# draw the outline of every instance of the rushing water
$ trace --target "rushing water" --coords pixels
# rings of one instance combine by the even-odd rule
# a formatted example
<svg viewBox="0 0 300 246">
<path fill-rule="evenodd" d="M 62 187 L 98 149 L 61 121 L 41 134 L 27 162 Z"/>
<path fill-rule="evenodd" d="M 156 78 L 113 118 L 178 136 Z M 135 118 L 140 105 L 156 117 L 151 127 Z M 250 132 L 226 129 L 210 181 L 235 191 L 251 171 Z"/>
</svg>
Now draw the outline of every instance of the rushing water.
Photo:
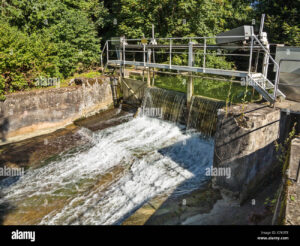
<svg viewBox="0 0 300 246">
<path fill-rule="evenodd" d="M 203 134 L 192 130 L 187 131 L 183 123 L 187 124 L 189 128 L 197 129 L 210 136 L 215 123 L 215 113 L 220 104 L 193 98 L 190 113 L 187 112 L 185 94 L 154 88 L 146 90 L 140 117 L 129 120 L 127 115 L 121 115 L 106 122 L 114 121 L 123 122 L 117 125 L 93 132 L 83 127 L 76 133 L 87 139 L 88 144 L 59 155 L 56 159 L 46 163 L 37 168 L 28 170 L 25 175 L 18 179 L 8 178 L 0 182 L 2 197 L 0 201 L 0 209 L 5 208 L 10 211 L 4 222 L 6 224 L 120 224 L 135 211 L 151 199 L 161 195 L 167 195 L 178 196 L 189 192 L 200 187 L 209 178 L 205 176 L 205 168 L 212 166 L 213 152 L 213 139 L 203 139 Z M 122 120 L 125 116 L 126 122 Z"/>
<path fill-rule="evenodd" d="M 84 128 L 80 133 L 89 138 L 92 146 L 63 154 L 55 160 L 37 169 L 30 169 L 18 180 L 6 179 L 1 182 L 2 198 L 0 202 L 14 207 L 14 211 L 6 223 L 37 224 L 119 224 L 137 209 L 150 199 L 158 195 L 173 192 L 173 196 L 188 192 L 199 187 L 207 178 L 205 174 L 205 167 L 211 166 L 213 151 L 213 142 L 201 139 L 198 133 L 186 133 L 178 126 L 173 123 L 146 117 L 138 117 L 128 122 L 93 133 Z"/>
<path fill-rule="evenodd" d="M 159 117 L 159 118 L 177 123 L 185 124 L 188 129 L 195 129 L 202 133 L 203 136 L 210 137 L 214 135 L 217 119 L 217 112 L 219 108 L 223 107 L 225 103 L 222 101 L 215 100 L 197 96 L 193 96 L 191 100 L 189 113 L 187 107 L 186 94 L 178 92 L 157 88 L 147 88 L 145 92 L 145 96 L 143 102 L 143 115 L 154 117 Z M 153 109 L 152 111 L 148 109 Z"/>
</svg>

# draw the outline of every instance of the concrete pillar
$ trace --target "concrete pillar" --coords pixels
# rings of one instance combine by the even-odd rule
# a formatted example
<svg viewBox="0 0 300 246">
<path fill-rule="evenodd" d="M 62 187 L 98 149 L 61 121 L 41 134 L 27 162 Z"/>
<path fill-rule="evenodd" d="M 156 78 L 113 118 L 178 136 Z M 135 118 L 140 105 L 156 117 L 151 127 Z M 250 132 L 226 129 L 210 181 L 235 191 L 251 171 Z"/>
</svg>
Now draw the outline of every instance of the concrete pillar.
<svg viewBox="0 0 300 246">
<path fill-rule="evenodd" d="M 149 66 L 147 69 L 147 87 L 151 87 L 151 74 Z"/>
<path fill-rule="evenodd" d="M 187 87 L 187 105 L 189 109 L 189 107 L 192 99 L 193 93 L 193 78 L 191 75 L 188 80 Z M 189 74 L 192 75 L 192 73 Z"/>
<path fill-rule="evenodd" d="M 147 70 L 147 87 L 151 87 L 151 74 L 150 67 L 148 67 Z M 150 63 L 151 63 L 151 49 L 148 49 L 147 56 L 147 62 Z"/>
<path fill-rule="evenodd" d="M 294 180 L 298 183 L 300 183 L 300 137 L 296 137 L 298 138 L 293 139 L 291 143 L 290 158 L 288 176 L 289 178 Z"/>
<path fill-rule="evenodd" d="M 153 67 L 152 72 L 153 70 L 152 79 L 152 86 L 156 85 L 155 84 L 155 72 Z"/>
<path fill-rule="evenodd" d="M 278 162 L 276 158 L 277 154 L 274 141 L 281 141 L 279 133 L 281 128 L 280 123 L 281 115 L 279 109 L 275 109 L 268 107 L 263 107 L 259 104 L 250 103 L 244 106 L 240 105 L 235 105 L 225 109 L 219 109 L 215 137 L 213 167 L 216 173 L 213 177 L 213 184 L 218 187 L 229 191 L 243 203 L 246 199 L 250 197 L 261 188 L 270 177 L 270 173 L 274 172 L 278 166 Z M 244 113 L 244 118 L 241 118 L 241 113 Z"/>
<path fill-rule="evenodd" d="M 123 76 L 122 75 L 123 73 L 122 68 L 122 64 L 120 63 L 120 68 L 119 73 L 120 81 L 121 81 Z M 120 44 L 119 57 L 121 63 L 122 59 L 123 61 L 123 55 L 121 50 L 121 46 Z"/>
</svg>

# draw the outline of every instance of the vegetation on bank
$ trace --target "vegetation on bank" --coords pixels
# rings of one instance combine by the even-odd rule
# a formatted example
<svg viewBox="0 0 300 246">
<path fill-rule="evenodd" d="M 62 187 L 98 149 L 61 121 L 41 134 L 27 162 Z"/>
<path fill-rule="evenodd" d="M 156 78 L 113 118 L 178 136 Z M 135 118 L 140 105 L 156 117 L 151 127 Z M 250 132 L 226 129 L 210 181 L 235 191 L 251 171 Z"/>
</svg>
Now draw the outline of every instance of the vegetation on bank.
<svg viewBox="0 0 300 246">
<path fill-rule="evenodd" d="M 254 90 L 248 88 L 246 91 L 246 86 L 243 86 L 239 83 L 235 82 L 221 81 L 217 79 L 205 77 L 201 78 L 195 77 L 197 78 L 193 78 L 194 88 L 194 95 L 198 95 L 206 97 L 213 98 L 227 102 L 228 104 L 235 103 L 249 102 L 252 101 L 259 100 L 260 98 L 259 94 Z M 154 86 L 165 89 L 173 90 L 186 93 L 187 89 L 187 85 L 189 78 L 188 76 L 178 75 L 173 75 L 164 74 L 160 75 L 155 75 Z M 130 77 L 134 79 L 142 79 L 142 76 L 135 76 L 131 75 Z M 144 78 L 145 80 L 148 78 Z"/>
<path fill-rule="evenodd" d="M 153 0 L 146 1 L 138 0 L 75 0 L 3 0 L 0 7 L 1 14 L 0 19 L 0 99 L 4 99 L 3 94 L 35 87 L 36 78 L 60 78 L 61 81 L 72 76 L 76 73 L 82 73 L 100 65 L 101 43 L 110 38 L 124 35 L 128 38 L 140 38 L 144 36 L 151 37 L 151 28 L 154 23 L 156 36 L 162 37 L 189 36 L 212 36 L 220 32 L 245 24 L 250 24 L 253 18 L 257 19 L 256 28 L 258 27 L 261 13 L 267 13 L 266 28 L 271 42 L 284 43 L 288 45 L 300 45 L 299 6 L 299 1 L 285 0 L 274 1 L 262 0 L 255 1 L 251 0 Z M 231 61 L 212 55 L 206 62 L 213 67 L 231 68 L 236 65 Z M 173 56 L 173 64 L 182 64 L 187 58 L 183 56 Z M 201 63 L 201 55 L 196 62 Z"/>
</svg>

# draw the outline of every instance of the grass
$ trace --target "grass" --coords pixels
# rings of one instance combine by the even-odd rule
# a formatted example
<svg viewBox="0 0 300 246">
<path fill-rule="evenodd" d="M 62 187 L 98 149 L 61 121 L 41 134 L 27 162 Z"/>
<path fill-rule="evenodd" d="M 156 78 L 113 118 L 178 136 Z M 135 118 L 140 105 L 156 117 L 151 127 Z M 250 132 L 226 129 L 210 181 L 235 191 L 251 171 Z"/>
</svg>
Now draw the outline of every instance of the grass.
<svg viewBox="0 0 300 246">
<path fill-rule="evenodd" d="M 198 95 L 225 101 L 229 100 L 227 95 L 230 95 L 230 103 L 240 103 L 259 99 L 259 93 L 251 91 L 246 89 L 246 87 L 241 85 L 237 83 L 232 83 L 229 81 L 219 81 L 211 79 L 194 78 L 194 95 Z M 188 81 L 188 76 L 159 76 L 161 75 L 155 77 L 155 86 L 166 89 L 173 90 L 181 92 L 186 92 L 186 85 Z"/>
<path fill-rule="evenodd" d="M 90 71 L 89 71 L 82 73 L 76 73 L 71 77 L 64 79 L 61 81 L 61 85 L 59 86 L 64 87 L 68 86 L 69 83 L 71 79 L 73 79 L 77 77 L 88 78 L 93 78 L 97 77 L 101 75 L 101 72 L 92 70 Z"/>
<path fill-rule="evenodd" d="M 97 77 L 101 75 L 101 72 L 93 70 L 82 73 L 76 73 L 72 76 L 65 79 L 62 79 L 60 82 L 60 87 L 68 87 L 69 85 L 70 80 L 76 78 L 76 77 L 89 78 L 93 78 Z M 39 89 L 56 88 L 56 86 L 49 86 L 45 87 L 41 86 L 36 87 L 26 88 L 25 91 L 29 91 Z M 0 100 L 2 99 L 1 96 L 0 95 Z M 5 99 L 5 98 L 3 99 L 4 101 Z"/>
</svg>

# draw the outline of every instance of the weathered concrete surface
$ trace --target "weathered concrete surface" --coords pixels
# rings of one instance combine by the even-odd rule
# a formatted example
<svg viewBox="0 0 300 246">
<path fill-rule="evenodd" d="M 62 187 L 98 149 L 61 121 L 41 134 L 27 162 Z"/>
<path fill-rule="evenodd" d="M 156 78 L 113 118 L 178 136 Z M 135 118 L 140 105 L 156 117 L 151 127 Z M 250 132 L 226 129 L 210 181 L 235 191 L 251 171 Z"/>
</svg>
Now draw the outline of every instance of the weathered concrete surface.
<svg viewBox="0 0 300 246">
<path fill-rule="evenodd" d="M 217 189 L 213 189 L 210 183 L 190 193 L 173 197 L 171 193 L 169 197 L 165 195 L 156 197 L 146 203 L 121 224 L 126 225 L 270 225 L 272 220 L 272 207 L 265 202 L 267 197 L 273 199 L 279 184 L 278 179 L 265 186 L 263 190 L 251 197 L 251 201 L 241 205 L 234 199 L 229 196 L 223 191 L 221 192 Z"/>
<path fill-rule="evenodd" d="M 300 169 L 299 171 L 300 165 L 300 137 L 296 137 L 298 138 L 293 139 L 291 144 L 290 161 L 289 165 L 288 178 L 292 180 L 288 186 L 287 187 L 287 195 L 285 215 L 285 224 L 292 225 L 300 225 L 300 173 L 299 175 Z"/>
<path fill-rule="evenodd" d="M 291 225 L 300 225 L 300 184 L 298 183 L 293 183 L 289 185 L 288 186 L 287 191 L 287 195 L 285 215 L 285 220 L 284 224 Z"/>
<path fill-rule="evenodd" d="M 109 78 L 104 78 L 92 84 L 83 84 L 82 86 L 48 89 L 36 90 L 25 92 L 21 92 L 8 95 L 5 101 L 0 103 L 0 134 L 1 140 L 0 144 L 4 144 L 39 135 L 48 133 L 65 126 L 71 123 L 75 120 L 79 118 L 88 116 L 108 108 L 113 102 L 111 88 Z"/>
<path fill-rule="evenodd" d="M 296 137 L 298 138 L 293 139 L 291 143 L 290 161 L 289 166 L 289 171 L 288 175 L 290 179 L 292 179 L 298 183 L 300 183 L 300 177 L 299 173 L 300 163 L 300 137 Z"/>
<path fill-rule="evenodd" d="M 275 107 L 280 109 L 284 111 L 285 111 L 289 110 L 291 113 L 295 113 L 300 114 L 300 102 L 297 102 L 289 100 L 285 100 L 281 102 L 276 102 L 275 105 Z"/>
<path fill-rule="evenodd" d="M 263 105 L 253 104 L 246 104 L 244 110 L 242 105 L 228 107 L 227 114 L 225 109 L 219 109 L 217 127 L 215 137 L 215 144 L 214 161 L 213 166 L 216 168 L 230 168 L 231 174 L 230 179 L 224 176 L 214 177 L 214 181 L 215 185 L 230 191 L 239 199 L 242 204 L 250 195 L 254 193 L 264 179 L 275 169 L 276 157 L 274 141 L 280 139 L 280 110 L 271 108 Z"/>
</svg>

